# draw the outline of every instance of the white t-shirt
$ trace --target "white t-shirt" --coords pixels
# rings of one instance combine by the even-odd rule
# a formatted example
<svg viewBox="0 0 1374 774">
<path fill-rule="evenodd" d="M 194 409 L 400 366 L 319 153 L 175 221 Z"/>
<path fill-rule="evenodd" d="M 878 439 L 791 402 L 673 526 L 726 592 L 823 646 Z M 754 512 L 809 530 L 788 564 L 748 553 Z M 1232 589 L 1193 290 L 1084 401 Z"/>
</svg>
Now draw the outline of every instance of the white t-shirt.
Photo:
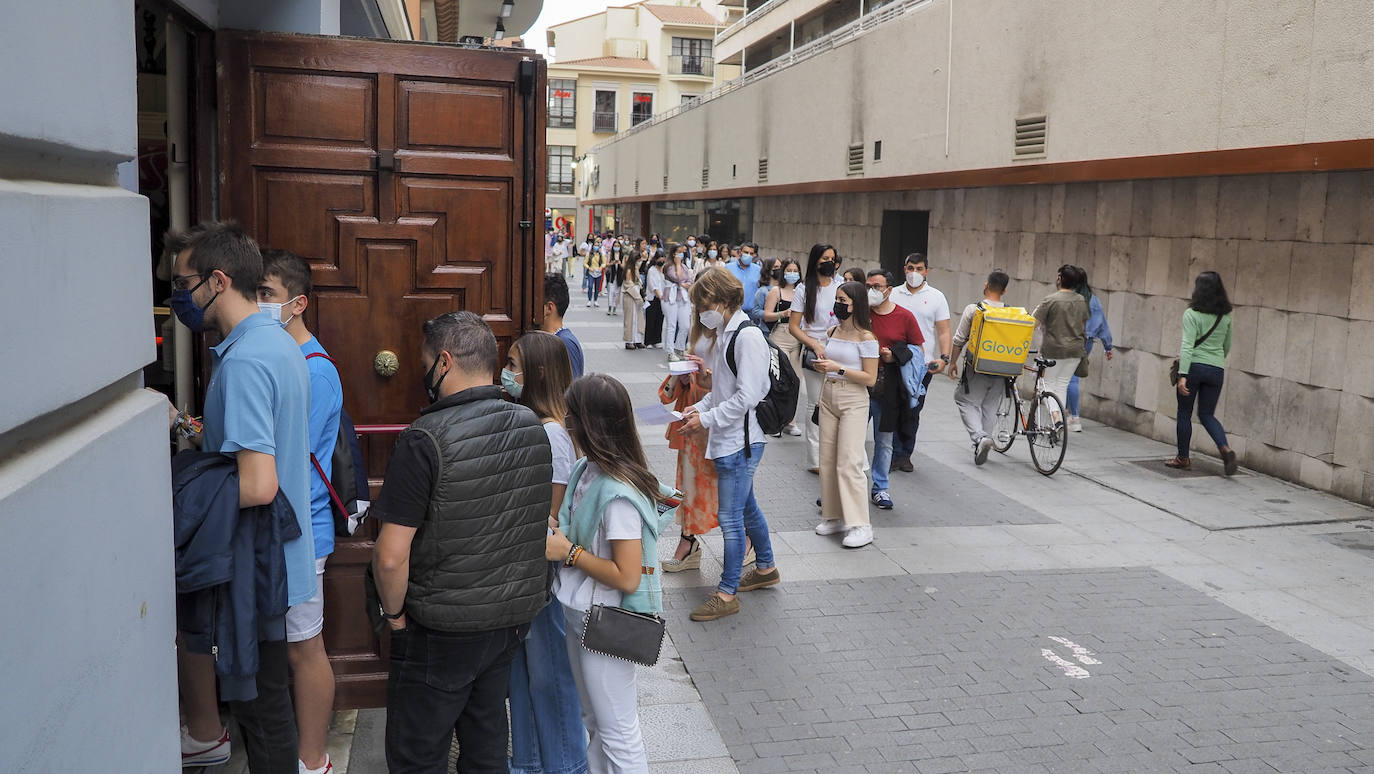
<svg viewBox="0 0 1374 774">
<path fill-rule="evenodd" d="M 556 421 L 543 422 L 543 427 L 548 437 L 552 450 L 553 484 L 567 485 L 571 471 L 575 458 L 574 444 L 565 428 Z"/>
<path fill-rule="evenodd" d="M 890 295 L 890 300 L 908 310 L 915 316 L 925 342 L 924 349 L 927 363 L 940 360 L 941 348 L 935 329 L 936 322 L 950 320 L 950 313 L 948 303 L 943 293 L 926 282 L 914 292 L 904 283 L 893 290 Z"/>
<path fill-rule="evenodd" d="M 876 339 L 861 341 L 849 341 L 831 337 L 826 343 L 826 359 L 833 361 L 846 370 L 863 371 L 862 358 L 879 358 L 879 343 Z M 829 379 L 843 380 L 848 378 L 837 373 L 829 372 L 824 375 Z"/>
<path fill-rule="evenodd" d="M 591 544 L 583 546 L 586 551 L 603 559 L 613 559 L 611 540 L 642 540 L 642 520 L 639 512 L 629 500 L 617 497 L 608 504 L 601 516 L 600 525 Z M 620 606 L 623 596 L 621 592 L 598 582 L 576 567 L 561 566 L 554 585 L 555 596 L 564 606 L 585 612 L 594 604 Z M 589 461 L 573 494 L 572 507 L 576 511 L 586 491 L 601 473 L 599 466 Z"/>
<path fill-rule="evenodd" d="M 828 330 L 839 323 L 833 312 L 837 292 L 841 283 L 833 278 L 828 286 L 817 285 L 816 314 L 814 323 L 808 323 L 804 314 L 807 288 L 804 282 L 796 285 L 791 307 L 804 333 L 822 342 L 826 341 Z"/>
</svg>

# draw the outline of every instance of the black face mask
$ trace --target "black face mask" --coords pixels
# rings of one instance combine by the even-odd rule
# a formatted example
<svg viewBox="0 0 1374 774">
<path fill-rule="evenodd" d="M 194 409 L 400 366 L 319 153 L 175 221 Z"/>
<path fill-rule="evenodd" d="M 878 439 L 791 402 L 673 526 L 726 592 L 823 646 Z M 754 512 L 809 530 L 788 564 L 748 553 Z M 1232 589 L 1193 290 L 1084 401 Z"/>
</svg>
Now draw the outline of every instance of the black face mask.
<svg viewBox="0 0 1374 774">
<path fill-rule="evenodd" d="M 823 277 L 833 277 L 836 271 L 836 267 L 833 261 L 819 263 L 817 269 L 817 273 Z"/>
<path fill-rule="evenodd" d="M 424 376 L 424 384 L 427 396 L 431 405 L 439 400 L 438 387 L 447 375 L 448 371 L 445 371 L 439 378 L 437 384 L 433 379 L 434 373 L 442 358 L 442 355 L 436 357 L 433 363 Z"/>
<path fill-rule="evenodd" d="M 850 307 L 841 302 L 836 302 L 834 306 L 833 312 L 836 318 L 841 321 L 845 321 L 851 317 L 852 311 Z"/>
</svg>

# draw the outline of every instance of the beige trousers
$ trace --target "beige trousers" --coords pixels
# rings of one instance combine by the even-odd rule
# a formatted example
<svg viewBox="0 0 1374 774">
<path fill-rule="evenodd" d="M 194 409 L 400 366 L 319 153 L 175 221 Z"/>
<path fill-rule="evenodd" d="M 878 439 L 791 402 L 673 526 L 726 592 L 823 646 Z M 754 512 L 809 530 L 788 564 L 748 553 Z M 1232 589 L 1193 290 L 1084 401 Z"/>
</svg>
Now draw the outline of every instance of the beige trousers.
<svg viewBox="0 0 1374 774">
<path fill-rule="evenodd" d="M 821 389 L 820 404 L 820 469 L 823 517 L 827 519 L 842 519 L 846 527 L 869 524 L 867 462 L 865 439 L 869 416 L 869 396 L 866 388 L 848 381 L 826 378 Z"/>
</svg>

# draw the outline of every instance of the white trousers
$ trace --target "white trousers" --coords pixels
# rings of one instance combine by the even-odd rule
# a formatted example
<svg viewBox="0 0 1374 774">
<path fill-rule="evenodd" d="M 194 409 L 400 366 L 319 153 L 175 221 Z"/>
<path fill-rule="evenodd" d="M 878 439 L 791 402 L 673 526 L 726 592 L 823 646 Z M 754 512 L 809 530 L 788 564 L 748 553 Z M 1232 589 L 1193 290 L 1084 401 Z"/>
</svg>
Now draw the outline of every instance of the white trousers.
<svg viewBox="0 0 1374 774">
<path fill-rule="evenodd" d="M 1044 387 L 1046 391 L 1054 394 L 1067 413 L 1067 402 L 1066 397 L 1067 389 L 1081 358 L 1057 358 L 1055 367 L 1047 368 L 1044 379 Z"/>
<path fill-rule="evenodd" d="M 590 774 L 648 774 L 647 752 L 643 742 L 637 711 L 637 680 L 635 664 L 590 652 L 582 648 L 581 639 L 586 612 L 564 606 L 567 634 L 567 648 L 582 707 L 582 719 L 589 736 L 587 755 Z"/>
<path fill-rule="evenodd" d="M 661 303 L 664 319 L 662 340 L 665 349 L 683 352 L 687 350 L 690 328 L 690 317 L 692 308 L 690 303 L 665 303 Z"/>
<path fill-rule="evenodd" d="M 798 422 L 803 424 L 804 434 L 807 445 L 809 467 L 819 467 L 821 458 L 820 445 L 820 430 L 818 425 L 812 423 L 811 419 L 820 401 L 823 375 L 816 371 L 803 368 L 801 373 L 806 392 L 806 401 L 803 405 L 799 399 L 799 406 L 805 406 L 804 412 L 799 411 Z"/>
</svg>

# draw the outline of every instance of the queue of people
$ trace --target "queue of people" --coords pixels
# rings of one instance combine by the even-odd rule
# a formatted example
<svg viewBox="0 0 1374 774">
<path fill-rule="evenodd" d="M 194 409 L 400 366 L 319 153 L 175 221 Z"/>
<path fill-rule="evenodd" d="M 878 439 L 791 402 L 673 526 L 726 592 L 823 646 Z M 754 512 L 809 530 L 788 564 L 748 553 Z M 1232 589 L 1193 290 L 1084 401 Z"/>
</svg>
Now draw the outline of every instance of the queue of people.
<svg viewBox="0 0 1374 774">
<path fill-rule="evenodd" d="M 953 401 L 970 439 L 975 466 L 988 459 L 1008 378 L 979 369 L 980 316 L 1005 305 L 1010 276 L 995 269 L 951 330 L 947 298 L 926 281 L 931 262 L 919 252 L 905 257 L 902 282 L 884 269 L 847 265 L 833 244 L 815 243 L 806 261 L 759 259 L 754 244 L 731 246 L 693 237 L 679 243 L 605 236 L 576 246 L 589 306 L 624 312 L 626 349 L 663 346 L 672 362 L 656 398 L 677 412 L 665 435 L 678 460 L 671 488 L 650 469 L 636 425 L 635 399 L 619 380 L 586 370 L 582 344 L 564 322 L 571 300 L 564 264 L 547 263 L 541 328 L 515 340 L 501 365 L 493 330 L 473 311 L 450 312 L 423 323 L 420 352 L 429 404 L 398 437 L 372 514 L 380 524 L 367 580 L 373 625 L 391 639 L 385 755 L 391 772 L 443 771 L 456 734 L 462 771 L 638 773 L 649 770 L 637 704 L 636 662 L 587 639 L 609 609 L 662 627 L 661 573 L 701 570 L 701 536 L 719 527 L 724 546 L 719 579 L 688 617 L 704 624 L 743 612 L 741 595 L 782 583 L 765 510 L 754 488 L 770 437 L 805 436 L 808 470 L 818 476 L 819 536 L 837 536 L 846 549 L 862 549 L 876 541 L 869 506 L 892 510 L 891 472 L 908 471 L 931 379 L 941 371 L 957 382 Z M 252 772 L 331 772 L 325 748 L 335 684 L 321 637 L 325 615 L 323 573 L 339 530 L 338 494 L 320 460 L 331 460 L 347 426 L 337 366 L 303 321 L 313 293 L 308 262 L 286 251 L 262 251 L 237 225 L 214 222 L 168 238 L 176 316 L 190 328 L 218 332 L 203 423 L 169 408 L 169 428 L 198 449 L 173 462 L 179 579 L 220 572 L 213 549 L 230 539 L 238 551 L 229 599 L 206 595 L 206 585 L 179 587 L 178 656 L 185 725 L 181 730 L 183 766 L 227 761 L 232 741 L 217 712 L 222 697 L 236 718 Z M 1216 272 L 1201 273 L 1182 319 L 1181 354 L 1171 380 L 1178 395 L 1178 454 L 1165 465 L 1188 470 L 1194 408 L 1231 475 L 1238 461 L 1215 414 L 1232 337 L 1231 303 Z M 1083 268 L 1067 264 L 1056 271 L 1056 288 L 1032 310 L 1049 389 L 1068 408 L 1052 420 L 1081 433 L 1073 387 L 1097 340 L 1112 359 L 1112 334 Z M 761 413 L 778 390 L 792 389 L 785 415 L 765 429 Z M 665 510 L 675 515 L 678 540 L 669 560 L 658 559 Z M 614 630 L 653 652 L 652 627 Z M 240 508 L 254 508 L 260 519 L 237 519 Z"/>
</svg>

